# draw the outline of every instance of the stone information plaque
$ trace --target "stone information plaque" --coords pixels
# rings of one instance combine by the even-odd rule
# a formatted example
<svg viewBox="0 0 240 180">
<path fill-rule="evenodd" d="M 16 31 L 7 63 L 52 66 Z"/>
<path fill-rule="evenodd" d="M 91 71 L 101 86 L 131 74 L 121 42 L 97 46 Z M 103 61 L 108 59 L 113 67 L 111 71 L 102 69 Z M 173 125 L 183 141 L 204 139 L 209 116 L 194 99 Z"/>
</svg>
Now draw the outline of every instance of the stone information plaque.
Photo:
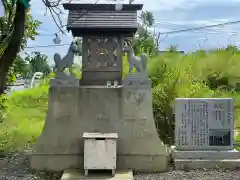
<svg viewBox="0 0 240 180">
<path fill-rule="evenodd" d="M 232 98 L 177 98 L 175 106 L 175 141 L 176 149 L 181 150 L 220 150 L 233 149 L 234 139 L 234 104 Z"/>
</svg>

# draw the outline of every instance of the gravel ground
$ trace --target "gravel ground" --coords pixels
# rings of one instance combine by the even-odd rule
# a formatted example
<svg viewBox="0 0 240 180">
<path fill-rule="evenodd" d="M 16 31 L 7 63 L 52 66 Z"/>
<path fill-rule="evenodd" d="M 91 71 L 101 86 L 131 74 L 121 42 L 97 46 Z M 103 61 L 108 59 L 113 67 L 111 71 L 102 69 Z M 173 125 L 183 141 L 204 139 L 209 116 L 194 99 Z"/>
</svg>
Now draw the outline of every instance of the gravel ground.
<svg viewBox="0 0 240 180">
<path fill-rule="evenodd" d="M 217 169 L 219 170 L 206 170 L 184 171 L 173 171 L 165 173 L 157 174 L 137 174 L 134 176 L 134 180 L 240 180 L 240 170 L 231 171 L 229 170 Z M 22 154 L 16 154 L 12 157 L 8 159 L 8 164 L 4 169 L 0 169 L 0 180 L 59 180 L 61 176 L 61 173 L 42 173 L 44 172 L 38 173 L 29 170 L 28 167 L 28 162 L 26 156 Z"/>
<path fill-rule="evenodd" d="M 14 156 L 7 158 L 8 162 L 6 167 L 2 169 L 0 169 L 0 180 L 59 180 L 61 176 L 61 173 L 52 173 L 38 172 L 34 172 L 30 170 L 29 171 L 29 166 L 28 161 L 26 155 L 22 154 L 15 154 Z"/>
<path fill-rule="evenodd" d="M 173 171 L 165 173 L 159 174 L 147 174 L 149 175 L 143 174 L 137 174 L 134 178 L 134 180 L 240 180 L 240 171 L 220 170 L 195 170 L 193 171 Z"/>
</svg>

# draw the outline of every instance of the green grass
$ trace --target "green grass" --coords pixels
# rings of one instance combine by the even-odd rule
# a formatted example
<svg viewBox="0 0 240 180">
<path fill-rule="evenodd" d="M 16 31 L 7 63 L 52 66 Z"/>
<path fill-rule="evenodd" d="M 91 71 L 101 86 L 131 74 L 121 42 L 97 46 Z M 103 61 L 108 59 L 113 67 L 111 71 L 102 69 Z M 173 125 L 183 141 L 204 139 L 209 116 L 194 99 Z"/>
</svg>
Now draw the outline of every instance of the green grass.
<svg viewBox="0 0 240 180">
<path fill-rule="evenodd" d="M 240 139 L 240 134 L 238 134 L 238 135 L 234 137 L 236 145 L 236 148 L 239 152 L 240 150 L 240 143 L 239 145 Z"/>
<path fill-rule="evenodd" d="M 8 98 L 6 104 L 7 108 L 6 109 L 6 117 L 0 125 L 0 152 L 7 153 L 21 150 L 27 146 L 31 146 L 36 140 L 36 139 L 40 134 L 43 127 L 47 109 L 47 101 L 48 87 L 44 86 L 36 89 L 30 89 L 23 91 L 15 92 L 10 96 Z"/>
</svg>

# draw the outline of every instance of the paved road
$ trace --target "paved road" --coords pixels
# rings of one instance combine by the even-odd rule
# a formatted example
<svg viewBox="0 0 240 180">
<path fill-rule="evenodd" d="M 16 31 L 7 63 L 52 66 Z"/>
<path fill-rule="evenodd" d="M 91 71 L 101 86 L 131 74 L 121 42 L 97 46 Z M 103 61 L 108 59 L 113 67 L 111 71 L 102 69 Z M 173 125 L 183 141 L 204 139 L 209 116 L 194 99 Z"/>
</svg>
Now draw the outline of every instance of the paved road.
<svg viewBox="0 0 240 180">
<path fill-rule="evenodd" d="M 9 86 L 9 90 L 10 89 L 7 93 L 7 94 L 11 94 L 11 92 L 15 91 L 19 91 L 27 89 L 30 83 L 27 83 L 27 85 L 25 80 L 17 80 L 14 84 L 13 86 Z M 38 86 L 41 82 L 41 80 L 35 80 L 34 86 Z"/>
</svg>

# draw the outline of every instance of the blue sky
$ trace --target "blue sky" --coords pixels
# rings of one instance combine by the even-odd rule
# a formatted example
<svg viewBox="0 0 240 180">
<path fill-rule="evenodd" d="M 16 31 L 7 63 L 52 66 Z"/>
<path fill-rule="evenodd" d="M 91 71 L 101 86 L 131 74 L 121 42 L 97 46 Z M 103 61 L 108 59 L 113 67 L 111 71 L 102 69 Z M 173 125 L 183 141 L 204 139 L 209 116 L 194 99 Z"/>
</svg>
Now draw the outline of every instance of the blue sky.
<svg viewBox="0 0 240 180">
<path fill-rule="evenodd" d="M 157 32 L 166 32 L 183 29 L 209 25 L 222 23 L 232 21 L 240 20 L 240 0 L 176 0 L 172 1 L 168 0 L 135 0 L 135 3 L 140 3 L 144 4 L 144 9 L 153 12 L 156 21 L 155 28 Z M 240 24 L 230 25 L 221 27 L 206 29 L 199 31 L 180 33 L 168 35 L 162 35 L 161 39 L 163 40 L 160 46 L 161 51 L 172 45 L 177 45 L 179 50 L 183 50 L 189 52 L 199 49 L 208 49 L 226 46 L 228 43 L 239 45 L 240 39 L 240 34 L 238 32 L 240 29 Z M 41 0 L 31 0 L 31 10 L 34 18 L 42 22 L 42 24 L 37 31 L 41 34 L 33 41 L 29 41 L 27 46 L 32 46 L 53 45 L 52 39 L 54 38 L 53 34 L 58 31 L 58 30 L 49 13 L 45 15 L 45 8 Z M 62 56 L 66 53 L 68 46 L 60 46 L 62 47 L 34 48 L 26 48 L 25 52 L 39 51 L 46 54 L 51 60 L 54 53 L 59 52 Z M 72 39 L 71 33 L 66 36 L 61 36 L 62 44 L 70 43 Z M 86 3 L 94 3 L 94 0 L 76 0 L 71 2 Z M 66 24 L 67 16 L 67 11 L 61 16 L 64 25 Z M 107 1 L 101 0 L 98 3 L 104 3 Z M 75 61 L 79 61 L 78 56 Z M 128 1 L 124 1 L 126 4 Z"/>
</svg>

